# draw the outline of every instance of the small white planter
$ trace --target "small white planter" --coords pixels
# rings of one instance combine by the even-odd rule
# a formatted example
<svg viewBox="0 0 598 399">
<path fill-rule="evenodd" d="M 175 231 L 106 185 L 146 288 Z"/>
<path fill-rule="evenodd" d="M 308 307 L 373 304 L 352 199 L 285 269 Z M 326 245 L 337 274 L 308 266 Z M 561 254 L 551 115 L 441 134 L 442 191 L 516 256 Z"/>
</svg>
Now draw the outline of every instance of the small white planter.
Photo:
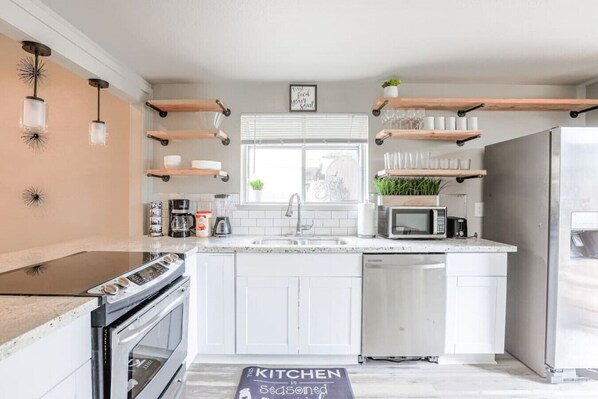
<svg viewBox="0 0 598 399">
<path fill-rule="evenodd" d="M 384 97 L 398 97 L 398 86 L 388 86 L 383 88 L 384 92 L 383 91 Z"/>
<path fill-rule="evenodd" d="M 252 202 L 261 202 L 262 196 L 262 191 L 260 190 L 251 190 L 250 192 L 250 196 L 249 201 Z"/>
</svg>

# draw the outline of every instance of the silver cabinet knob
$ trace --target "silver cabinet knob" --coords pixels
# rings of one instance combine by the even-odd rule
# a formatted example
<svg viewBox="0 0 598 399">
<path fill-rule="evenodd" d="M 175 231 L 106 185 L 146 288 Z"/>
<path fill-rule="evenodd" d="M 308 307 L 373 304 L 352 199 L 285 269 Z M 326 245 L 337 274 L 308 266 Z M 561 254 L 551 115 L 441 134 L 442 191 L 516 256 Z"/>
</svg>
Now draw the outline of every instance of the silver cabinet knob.
<svg viewBox="0 0 598 399">
<path fill-rule="evenodd" d="M 117 285 L 112 284 L 108 284 L 103 287 L 102 286 L 102 291 L 108 295 L 112 295 L 112 296 L 117 294 L 119 289 Z"/>
</svg>

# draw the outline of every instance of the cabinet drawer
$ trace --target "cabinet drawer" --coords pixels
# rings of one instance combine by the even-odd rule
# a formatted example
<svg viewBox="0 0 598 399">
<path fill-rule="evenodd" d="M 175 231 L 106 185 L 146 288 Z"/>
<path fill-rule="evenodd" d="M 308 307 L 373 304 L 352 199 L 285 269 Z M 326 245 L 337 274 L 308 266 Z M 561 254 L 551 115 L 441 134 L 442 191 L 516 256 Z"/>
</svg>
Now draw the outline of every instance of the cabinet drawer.
<svg viewBox="0 0 598 399">
<path fill-rule="evenodd" d="M 239 253 L 237 256 L 237 276 L 258 276 L 271 277 L 282 276 L 305 277 L 361 277 L 362 271 L 362 258 L 361 254 L 324 254 L 320 253 L 288 254 L 246 253 Z"/>
<path fill-rule="evenodd" d="M 447 268 L 446 270 L 447 276 L 507 276 L 507 253 L 449 253 L 447 256 Z"/>
</svg>

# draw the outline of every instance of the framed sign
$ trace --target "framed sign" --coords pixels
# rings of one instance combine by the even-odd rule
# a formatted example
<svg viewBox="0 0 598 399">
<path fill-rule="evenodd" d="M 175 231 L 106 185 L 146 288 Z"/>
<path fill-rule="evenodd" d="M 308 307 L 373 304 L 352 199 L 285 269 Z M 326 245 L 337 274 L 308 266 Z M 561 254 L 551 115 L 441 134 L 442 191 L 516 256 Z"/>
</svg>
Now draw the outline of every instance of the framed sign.
<svg viewBox="0 0 598 399">
<path fill-rule="evenodd" d="M 291 84 L 290 87 L 290 112 L 317 112 L 317 85 Z"/>
</svg>

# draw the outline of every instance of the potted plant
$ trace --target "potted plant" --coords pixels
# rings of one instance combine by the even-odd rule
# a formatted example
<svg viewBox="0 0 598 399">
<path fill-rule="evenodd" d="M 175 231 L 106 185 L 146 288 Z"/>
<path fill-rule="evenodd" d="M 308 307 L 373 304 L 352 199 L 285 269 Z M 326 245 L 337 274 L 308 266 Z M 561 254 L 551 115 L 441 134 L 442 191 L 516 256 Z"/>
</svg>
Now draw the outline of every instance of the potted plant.
<svg viewBox="0 0 598 399">
<path fill-rule="evenodd" d="M 416 178 L 399 178 L 384 177 L 374 180 L 374 185 L 378 194 L 378 204 L 388 206 L 439 206 L 439 193 L 445 187 L 446 183 L 443 183 L 441 178 L 422 177 Z"/>
<path fill-rule="evenodd" d="M 262 191 L 264 186 L 264 182 L 260 179 L 250 180 L 249 184 L 251 188 L 251 199 L 250 197 L 251 202 L 261 202 Z"/>
<path fill-rule="evenodd" d="M 384 97 L 398 97 L 398 87 L 401 83 L 401 82 L 396 76 L 392 76 L 391 78 L 386 81 L 382 84 L 382 88 L 384 89 Z"/>
</svg>

